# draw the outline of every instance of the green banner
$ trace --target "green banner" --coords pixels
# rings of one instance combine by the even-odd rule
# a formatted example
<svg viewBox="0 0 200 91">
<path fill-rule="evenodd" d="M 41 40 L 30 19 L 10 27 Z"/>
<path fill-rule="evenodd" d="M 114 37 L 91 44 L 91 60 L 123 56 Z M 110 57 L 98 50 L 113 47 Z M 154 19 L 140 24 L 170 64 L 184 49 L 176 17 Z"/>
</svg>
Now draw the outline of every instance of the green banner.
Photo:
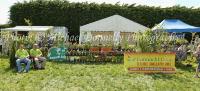
<svg viewBox="0 0 200 91">
<path fill-rule="evenodd" d="M 64 47 L 58 47 L 60 48 L 52 47 L 54 48 L 50 48 L 48 54 L 48 59 L 51 60 L 65 60 L 66 58 L 65 54 L 66 52 L 66 48 Z"/>
</svg>

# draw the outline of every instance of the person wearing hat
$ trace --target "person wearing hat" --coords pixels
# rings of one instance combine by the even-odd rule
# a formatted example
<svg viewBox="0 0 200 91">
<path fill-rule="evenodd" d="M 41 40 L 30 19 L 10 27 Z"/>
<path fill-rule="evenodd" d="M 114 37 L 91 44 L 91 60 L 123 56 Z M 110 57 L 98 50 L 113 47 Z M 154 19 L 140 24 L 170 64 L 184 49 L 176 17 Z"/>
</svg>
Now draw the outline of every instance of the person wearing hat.
<svg viewBox="0 0 200 91">
<path fill-rule="evenodd" d="M 15 56 L 17 58 L 16 62 L 18 74 L 19 73 L 23 72 L 22 71 L 21 67 L 21 63 L 24 63 L 26 65 L 25 70 L 26 74 L 28 72 L 30 68 L 31 60 L 29 58 L 29 52 L 28 54 L 27 50 L 24 49 L 24 45 L 22 44 L 20 44 L 20 46 L 18 50 L 16 51 Z"/>
<path fill-rule="evenodd" d="M 33 47 L 34 48 L 30 50 L 30 55 L 33 59 L 34 63 L 35 61 L 36 69 L 45 69 L 45 65 L 46 59 L 45 57 L 42 57 L 42 53 L 40 49 L 39 49 L 37 44 L 34 44 Z"/>
<path fill-rule="evenodd" d="M 198 45 L 197 49 L 194 53 L 194 57 L 195 56 L 198 63 L 198 66 L 196 68 L 196 73 L 194 77 L 196 78 L 200 78 L 199 76 L 200 66 L 200 45 Z"/>
</svg>

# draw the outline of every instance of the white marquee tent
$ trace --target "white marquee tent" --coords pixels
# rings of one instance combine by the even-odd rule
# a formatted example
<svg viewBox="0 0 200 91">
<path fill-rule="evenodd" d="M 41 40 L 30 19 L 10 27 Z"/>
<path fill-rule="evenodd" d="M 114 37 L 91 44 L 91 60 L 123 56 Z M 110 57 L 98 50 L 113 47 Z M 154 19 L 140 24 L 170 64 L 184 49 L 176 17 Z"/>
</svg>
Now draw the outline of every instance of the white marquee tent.
<svg viewBox="0 0 200 91">
<path fill-rule="evenodd" d="M 7 36 L 3 37 L 2 33 L 5 32 L 10 32 L 10 34 L 16 33 L 14 34 L 17 35 L 18 35 L 18 31 L 23 32 L 29 32 L 34 33 L 38 35 L 37 37 L 42 36 L 40 35 L 44 35 L 44 33 L 48 30 L 52 30 L 53 28 L 53 26 L 14 26 L 16 27 L 8 28 L 1 29 L 1 33 L 2 32 L 0 36 L 2 36 L 0 39 L 0 47 L 1 45 L 3 50 L 4 48 L 3 53 L 7 54 L 5 53 L 7 53 L 9 49 L 5 49 L 10 47 L 6 47 L 9 46 L 9 41 L 8 43 L 9 40 L 5 37 Z"/>
<path fill-rule="evenodd" d="M 68 29 L 66 27 L 62 26 L 14 26 L 16 27 L 8 28 L 1 29 L 1 32 L 10 32 L 10 34 L 16 33 L 14 34 L 17 35 L 18 35 L 19 30 L 21 32 L 27 32 L 32 33 L 37 35 L 37 39 L 39 39 L 40 36 L 44 36 L 45 32 L 48 32 L 46 31 L 50 30 L 50 34 L 49 36 L 54 38 L 55 37 L 54 35 L 60 34 L 58 35 L 63 35 L 64 39 L 66 40 L 66 39 L 68 35 Z M 6 41 L 7 39 L 3 37 L 1 37 L 2 36 L 4 35 L 0 34 L 0 47 L 2 45 L 3 47 L 2 48 L 6 46 L 8 44 L 6 44 L 7 42 Z"/>
<path fill-rule="evenodd" d="M 36 37 L 43 36 L 44 36 L 45 32 L 49 30 L 52 31 L 53 30 L 53 26 L 14 26 L 16 27 L 9 28 L 1 29 L 2 33 L 4 31 L 12 32 L 10 33 L 15 33 L 15 35 L 18 35 L 18 32 L 26 32 L 33 33 L 39 35 Z"/>
<path fill-rule="evenodd" d="M 2 29 L 2 31 L 26 31 L 39 32 L 44 32 L 48 30 L 53 29 L 53 26 L 15 26 L 17 27 L 9 28 Z"/>
<path fill-rule="evenodd" d="M 113 39 L 115 41 L 119 41 L 120 33 L 125 32 L 129 33 L 131 32 L 135 32 L 142 31 L 140 32 L 147 30 L 148 28 L 142 25 L 130 20 L 119 15 L 115 15 L 108 17 L 91 23 L 84 25 L 80 27 L 80 32 L 79 43 L 83 43 L 91 40 L 92 34 L 92 32 L 112 32 L 114 33 L 110 33 L 114 36 Z"/>
<path fill-rule="evenodd" d="M 60 26 L 15 26 L 17 27 L 9 28 L 2 29 L 0 30 L 4 31 L 16 32 L 17 33 L 18 31 L 27 32 L 37 32 L 38 35 L 42 35 L 43 34 L 47 31 L 50 30 L 51 32 L 49 33 L 54 33 L 63 34 L 65 38 L 66 36 L 67 38 L 68 33 L 68 29 L 66 27 Z"/>
</svg>

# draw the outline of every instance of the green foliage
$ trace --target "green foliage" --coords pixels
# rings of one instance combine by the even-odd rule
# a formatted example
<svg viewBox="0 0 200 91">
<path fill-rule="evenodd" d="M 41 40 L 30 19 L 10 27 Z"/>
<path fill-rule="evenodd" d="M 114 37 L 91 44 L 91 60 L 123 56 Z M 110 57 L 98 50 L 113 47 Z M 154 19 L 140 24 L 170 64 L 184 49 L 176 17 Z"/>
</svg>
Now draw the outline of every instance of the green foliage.
<svg viewBox="0 0 200 91">
<path fill-rule="evenodd" d="M 12 41 L 12 44 L 10 54 L 10 68 L 16 68 L 16 60 L 15 55 L 17 48 L 17 41 Z"/>
<path fill-rule="evenodd" d="M 139 52 L 151 52 L 150 41 L 149 39 L 151 38 L 147 36 L 143 33 L 140 32 L 136 34 L 137 38 L 136 42 L 137 40 L 136 45 L 138 50 L 136 51 Z"/>
<path fill-rule="evenodd" d="M 166 43 L 170 42 L 170 39 L 167 33 L 163 31 L 155 32 L 151 30 L 146 30 L 144 33 L 140 32 L 136 33 L 134 36 L 136 40 L 136 46 L 138 50 L 138 52 L 160 52 L 161 48 L 161 46 L 164 42 L 168 42 Z"/>
<path fill-rule="evenodd" d="M 185 39 L 177 39 L 176 42 L 178 44 L 184 44 L 189 42 Z"/>
<path fill-rule="evenodd" d="M 12 26 L 9 24 L 2 24 L 4 25 L 0 25 L 0 29 L 3 28 L 8 28 Z"/>
<path fill-rule="evenodd" d="M 28 26 L 32 26 L 32 24 L 30 20 L 25 18 L 24 20 L 25 22 Z"/>
<path fill-rule="evenodd" d="M 61 26 L 65 26 L 70 29 L 69 30 L 70 35 L 74 34 L 77 35 L 79 34 L 79 26 L 84 25 L 103 18 L 116 14 L 118 14 L 125 17 L 129 19 L 137 22 L 148 27 L 152 27 L 156 24 L 161 22 L 164 19 L 169 19 L 174 18 L 183 20 L 183 21 L 195 26 L 200 26 L 200 21 L 197 21 L 200 16 L 200 7 L 199 9 L 195 9 L 178 6 L 176 6 L 168 8 L 152 7 L 144 6 L 138 5 L 140 6 L 135 6 L 135 4 L 129 5 L 126 4 L 120 5 L 118 3 L 114 5 L 102 3 L 103 4 L 89 3 L 86 2 L 82 3 L 69 3 L 68 1 L 64 0 L 31 0 L 30 2 L 18 3 L 17 3 L 11 7 L 10 12 L 10 18 L 12 22 L 13 25 L 26 25 L 25 21 L 24 23 L 24 18 L 29 19 L 31 20 L 33 25 L 44 25 Z"/>
</svg>

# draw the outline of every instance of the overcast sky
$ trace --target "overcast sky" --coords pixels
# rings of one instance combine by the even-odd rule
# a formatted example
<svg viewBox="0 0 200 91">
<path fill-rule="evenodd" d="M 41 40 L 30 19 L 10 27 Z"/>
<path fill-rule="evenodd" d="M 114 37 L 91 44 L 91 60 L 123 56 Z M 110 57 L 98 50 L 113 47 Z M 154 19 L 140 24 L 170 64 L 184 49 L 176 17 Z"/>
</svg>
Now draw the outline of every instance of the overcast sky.
<svg viewBox="0 0 200 91">
<path fill-rule="evenodd" d="M 74 2 L 83 2 L 87 1 L 89 2 L 104 3 L 102 2 L 114 4 L 117 2 L 120 2 L 121 4 L 125 3 L 127 4 L 131 4 L 135 3 L 139 5 L 139 4 L 142 5 L 155 6 L 168 7 L 176 5 L 179 5 L 189 7 L 200 7 L 200 0 L 69 0 L 67 1 Z M 24 0 L 0 0 L 0 24 L 4 24 L 8 22 L 9 20 L 9 9 L 14 3 L 19 2 L 23 2 Z M 27 1 L 28 1 L 30 0 L 25 0 Z"/>
</svg>

